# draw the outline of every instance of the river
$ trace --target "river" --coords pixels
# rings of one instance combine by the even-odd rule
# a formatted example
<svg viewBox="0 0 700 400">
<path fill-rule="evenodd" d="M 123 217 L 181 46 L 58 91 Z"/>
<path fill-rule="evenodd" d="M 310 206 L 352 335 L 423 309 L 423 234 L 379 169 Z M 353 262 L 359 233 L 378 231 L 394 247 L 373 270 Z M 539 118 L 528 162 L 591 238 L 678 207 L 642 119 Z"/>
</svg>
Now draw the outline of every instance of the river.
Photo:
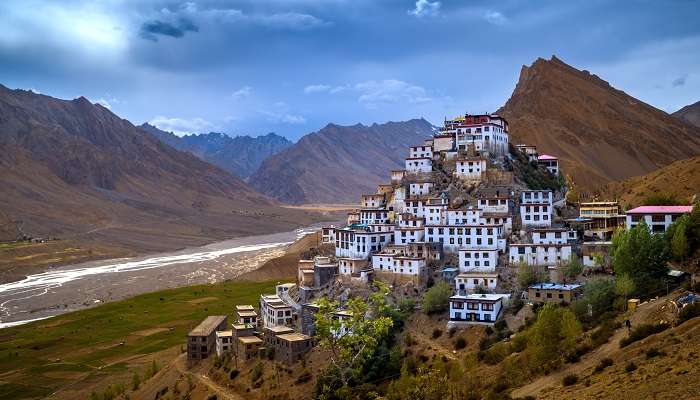
<svg viewBox="0 0 700 400">
<path fill-rule="evenodd" d="M 318 230 L 322 224 L 318 224 L 286 232 L 237 238 L 182 250 L 138 257 L 96 261 L 60 267 L 29 276 L 22 280 L 0 285 L 0 329 L 54 316 L 110 301 L 114 301 L 157 290 L 206 283 L 211 283 L 234 278 L 257 268 L 268 260 L 282 255 L 287 245 L 306 234 Z"/>
</svg>

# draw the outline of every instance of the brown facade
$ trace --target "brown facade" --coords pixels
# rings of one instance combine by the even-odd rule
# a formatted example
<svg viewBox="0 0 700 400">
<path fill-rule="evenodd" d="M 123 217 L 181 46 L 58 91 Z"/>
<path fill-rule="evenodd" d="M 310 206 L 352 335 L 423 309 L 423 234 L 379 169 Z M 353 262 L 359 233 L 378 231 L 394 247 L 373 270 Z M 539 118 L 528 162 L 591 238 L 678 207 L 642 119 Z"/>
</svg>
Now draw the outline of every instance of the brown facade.
<svg viewBox="0 0 700 400">
<path fill-rule="evenodd" d="M 307 352 L 312 348 L 311 338 L 309 336 L 297 333 L 290 333 L 276 336 L 274 347 L 275 355 L 275 359 L 279 361 L 291 364 L 302 359 Z"/>
<path fill-rule="evenodd" d="M 187 345 L 187 354 L 188 360 L 199 360 L 206 359 L 210 354 L 216 350 L 216 331 L 222 331 L 226 329 L 227 323 L 227 316 L 209 316 L 188 334 Z"/>
</svg>

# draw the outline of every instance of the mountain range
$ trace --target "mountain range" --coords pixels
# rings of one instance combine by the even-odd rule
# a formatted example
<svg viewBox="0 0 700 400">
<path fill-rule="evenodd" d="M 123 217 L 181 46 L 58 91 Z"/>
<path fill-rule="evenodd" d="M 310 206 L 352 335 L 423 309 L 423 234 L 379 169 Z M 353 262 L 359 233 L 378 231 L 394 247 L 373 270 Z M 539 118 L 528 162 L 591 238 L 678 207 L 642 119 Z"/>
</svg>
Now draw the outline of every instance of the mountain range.
<svg viewBox="0 0 700 400">
<path fill-rule="evenodd" d="M 688 105 L 673 113 L 672 115 L 682 120 L 695 126 L 700 127 L 700 101 L 693 104 Z"/>
<path fill-rule="evenodd" d="M 24 90 L 12 90 L 0 85 L 0 201 L 4 218 L 18 225 L 25 234 L 44 237 L 49 236 L 79 240 L 83 245 L 90 240 L 114 244 L 141 251 L 157 251 L 204 243 L 213 239 L 291 229 L 319 218 L 306 213 L 280 207 L 278 203 L 254 190 L 239 178 L 188 153 L 180 151 L 164 143 L 101 106 L 93 104 L 83 97 L 72 100 L 62 100 Z"/>
<path fill-rule="evenodd" d="M 306 203 L 334 203 L 338 202 L 355 203 L 361 193 L 375 193 L 377 184 L 389 182 L 388 170 L 403 168 L 408 146 L 420 144 L 434 132 L 435 128 L 426 119 L 414 119 L 402 122 L 389 122 L 382 124 L 342 126 L 334 124 L 329 124 L 320 130 L 302 137 L 296 144 L 265 160 L 257 171 L 249 178 L 249 183 L 261 192 L 284 202 L 295 204 Z"/>
<path fill-rule="evenodd" d="M 276 154 L 292 145 L 292 142 L 284 137 L 272 133 L 255 137 L 247 136 L 238 136 L 232 137 L 223 133 L 209 132 L 211 133 L 178 136 L 170 132 L 163 131 L 152 125 L 145 123 L 138 127 L 151 134 L 160 140 L 179 150 L 190 152 L 201 159 L 219 167 L 241 178 L 246 178 L 256 171 L 264 160 L 270 156 Z"/>
<path fill-rule="evenodd" d="M 582 193 L 599 189 L 609 182 L 645 174 L 677 161 L 700 154 L 700 129 L 628 95 L 622 91 L 614 88 L 596 75 L 573 68 L 553 56 L 550 60 L 539 59 L 530 66 L 523 66 L 515 89 L 511 97 L 499 112 L 509 120 L 512 143 L 535 144 L 540 152 L 558 156 L 564 171 L 571 176 Z"/>
</svg>

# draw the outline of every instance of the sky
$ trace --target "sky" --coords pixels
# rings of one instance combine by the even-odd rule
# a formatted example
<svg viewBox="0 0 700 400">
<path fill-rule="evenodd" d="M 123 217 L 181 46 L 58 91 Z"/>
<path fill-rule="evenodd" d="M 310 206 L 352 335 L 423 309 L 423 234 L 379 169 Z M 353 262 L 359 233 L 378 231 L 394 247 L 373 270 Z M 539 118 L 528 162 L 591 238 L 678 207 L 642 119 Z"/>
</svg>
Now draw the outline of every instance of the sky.
<svg viewBox="0 0 700 400">
<path fill-rule="evenodd" d="M 104 1 L 72 0 L 4 0 L 0 2 L 0 84 L 66 99 L 84 96 L 136 124 L 147 122 L 178 134 L 210 132 L 257 135 L 274 132 L 295 140 L 332 122 L 344 125 L 404 120 L 423 117 L 435 124 L 462 113 L 493 112 L 508 100 L 523 65 L 555 55 L 575 67 L 591 71 L 625 92 L 670 113 L 700 99 L 700 2 L 695 0 L 641 1 L 546 1 L 314 0 L 170 1 L 122 0 Z"/>
</svg>

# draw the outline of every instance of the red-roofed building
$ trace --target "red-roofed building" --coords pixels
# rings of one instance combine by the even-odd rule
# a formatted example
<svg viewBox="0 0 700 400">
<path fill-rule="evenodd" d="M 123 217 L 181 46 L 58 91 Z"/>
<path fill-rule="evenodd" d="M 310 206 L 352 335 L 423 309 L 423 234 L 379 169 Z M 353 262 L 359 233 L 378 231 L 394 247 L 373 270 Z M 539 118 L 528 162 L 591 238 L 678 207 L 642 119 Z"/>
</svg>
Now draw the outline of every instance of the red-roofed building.
<svg viewBox="0 0 700 400">
<path fill-rule="evenodd" d="M 559 167 L 558 158 L 547 154 L 543 154 L 539 156 L 537 160 L 539 165 L 544 167 L 551 173 L 556 176 L 559 172 Z"/>
<path fill-rule="evenodd" d="M 637 225 L 644 220 L 653 233 L 665 232 L 671 224 L 684 214 L 690 213 L 693 209 L 693 205 L 683 206 L 670 206 L 663 205 L 659 206 L 642 206 L 626 211 L 626 228 L 629 229 Z"/>
</svg>

